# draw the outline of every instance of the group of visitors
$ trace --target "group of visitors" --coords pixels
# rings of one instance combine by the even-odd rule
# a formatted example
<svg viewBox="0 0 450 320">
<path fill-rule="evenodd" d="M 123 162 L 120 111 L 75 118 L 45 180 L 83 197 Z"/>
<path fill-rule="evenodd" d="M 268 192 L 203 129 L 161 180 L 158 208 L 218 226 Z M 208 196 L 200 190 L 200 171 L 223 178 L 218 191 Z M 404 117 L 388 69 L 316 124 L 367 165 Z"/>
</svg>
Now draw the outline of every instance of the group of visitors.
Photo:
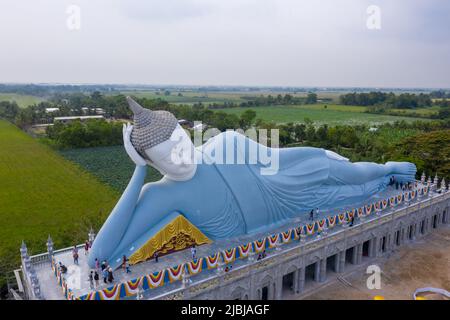
<svg viewBox="0 0 450 320">
<path fill-rule="evenodd" d="M 313 221 L 314 220 L 314 216 L 319 217 L 319 208 L 314 209 L 316 210 L 312 209 L 311 210 L 309 216 L 310 221 Z"/>
<path fill-rule="evenodd" d="M 404 191 L 408 190 L 412 190 L 413 188 L 413 184 L 410 182 L 407 183 L 399 182 L 396 180 L 395 176 L 391 176 L 389 181 L 389 185 L 391 186 L 395 185 L 396 190 L 400 189 Z"/>
<path fill-rule="evenodd" d="M 74 264 L 79 265 L 79 252 L 77 246 L 75 245 L 72 250 L 72 255 Z M 88 255 L 89 253 L 90 248 L 92 247 L 92 242 L 91 242 L 88 240 L 86 240 L 84 246 L 85 255 Z"/>
<path fill-rule="evenodd" d="M 90 285 L 91 290 L 96 289 L 99 287 L 100 275 L 103 279 L 103 283 L 105 284 L 112 283 L 114 280 L 113 269 L 109 265 L 107 261 L 105 260 L 100 263 L 98 259 L 96 257 L 95 262 L 95 269 L 91 269 L 88 278 Z"/>
<path fill-rule="evenodd" d="M 264 259 L 267 255 L 266 252 L 266 250 L 262 250 L 264 251 L 258 255 L 257 261 Z"/>
<path fill-rule="evenodd" d="M 90 285 L 90 289 L 93 290 L 98 288 L 99 286 L 99 274 L 97 270 L 91 270 L 89 274 L 89 280 L 88 278 Z"/>
<path fill-rule="evenodd" d="M 94 273 L 94 277 L 96 273 L 101 272 L 104 284 L 111 283 L 114 281 L 113 269 L 109 265 L 107 261 L 108 260 L 103 260 L 100 265 L 100 266 L 99 270 L 97 267 L 99 263 L 98 259 L 96 257 L 95 261 L 96 269 L 92 271 L 96 272 Z"/>
<path fill-rule="evenodd" d="M 103 260 L 100 265 L 99 261 L 96 257 L 95 262 L 95 269 L 90 271 L 89 277 L 89 281 L 92 289 L 98 287 L 99 277 L 99 272 L 102 276 L 104 284 L 113 283 L 114 281 L 114 276 L 112 267 L 109 265 L 107 260 Z M 122 260 L 122 267 L 125 273 L 131 273 L 130 267 L 129 260 L 124 254 Z M 94 285 L 95 282 L 95 287 Z"/>
<path fill-rule="evenodd" d="M 224 270 L 226 272 L 228 272 L 232 270 L 232 265 L 228 266 L 226 266 Z"/>
</svg>

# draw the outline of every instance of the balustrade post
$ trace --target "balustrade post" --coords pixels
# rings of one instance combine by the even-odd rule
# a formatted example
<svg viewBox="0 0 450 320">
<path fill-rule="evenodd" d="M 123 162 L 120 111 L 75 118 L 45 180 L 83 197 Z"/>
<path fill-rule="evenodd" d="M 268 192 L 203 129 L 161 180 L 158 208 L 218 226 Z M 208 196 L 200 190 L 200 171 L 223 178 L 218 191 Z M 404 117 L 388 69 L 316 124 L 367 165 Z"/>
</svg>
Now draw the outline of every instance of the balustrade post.
<svg viewBox="0 0 450 320">
<path fill-rule="evenodd" d="M 96 234 L 95 233 L 92 227 L 91 227 L 89 232 L 88 235 L 88 240 L 91 246 L 92 246 L 93 243 L 95 239 Z"/>
<path fill-rule="evenodd" d="M 51 261 L 54 254 L 54 245 L 51 237 L 49 234 L 46 244 L 47 248 L 48 256 L 49 261 Z"/>
</svg>

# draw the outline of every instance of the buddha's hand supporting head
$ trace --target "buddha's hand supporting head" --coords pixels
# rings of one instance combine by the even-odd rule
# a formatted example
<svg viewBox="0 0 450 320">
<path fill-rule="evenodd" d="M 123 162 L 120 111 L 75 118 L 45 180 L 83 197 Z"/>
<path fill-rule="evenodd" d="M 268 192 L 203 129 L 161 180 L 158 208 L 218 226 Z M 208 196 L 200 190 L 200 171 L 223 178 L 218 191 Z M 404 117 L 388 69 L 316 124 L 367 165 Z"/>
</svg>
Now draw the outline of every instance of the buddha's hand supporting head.
<svg viewBox="0 0 450 320">
<path fill-rule="evenodd" d="M 138 165 L 143 165 L 148 164 L 155 168 L 168 178 L 177 181 L 183 181 L 191 179 L 196 172 L 195 149 L 190 137 L 182 127 L 178 123 L 175 117 L 170 113 L 166 111 L 153 111 L 145 109 L 127 96 L 128 103 L 134 114 L 134 127 L 128 124 L 124 131 L 124 143 L 128 154 L 133 161 Z"/>
<path fill-rule="evenodd" d="M 123 136 L 124 146 L 127 153 L 134 163 L 139 166 L 145 166 L 147 163 L 145 159 L 139 155 L 139 154 L 135 149 L 131 142 L 131 135 L 133 128 L 133 126 L 128 123 L 127 124 L 123 124 Z"/>
</svg>

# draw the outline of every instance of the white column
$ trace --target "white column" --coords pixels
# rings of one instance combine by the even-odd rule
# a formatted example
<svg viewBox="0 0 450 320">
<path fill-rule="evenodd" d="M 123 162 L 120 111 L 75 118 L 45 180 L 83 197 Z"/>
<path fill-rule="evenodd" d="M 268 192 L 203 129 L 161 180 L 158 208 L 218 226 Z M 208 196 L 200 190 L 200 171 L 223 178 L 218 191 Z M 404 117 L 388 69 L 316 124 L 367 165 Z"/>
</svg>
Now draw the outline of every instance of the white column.
<svg viewBox="0 0 450 320">
<path fill-rule="evenodd" d="M 282 296 L 282 290 L 283 290 L 282 286 L 283 282 L 283 277 L 281 276 L 277 276 L 275 280 L 275 295 L 274 299 L 277 300 L 281 300 Z"/>
<path fill-rule="evenodd" d="M 303 267 L 298 270 L 299 271 L 298 282 L 298 292 L 301 293 L 303 292 L 305 283 L 305 267 Z"/>
<path fill-rule="evenodd" d="M 293 277 L 293 289 L 294 293 L 299 293 L 298 284 L 299 286 L 299 269 L 298 269 L 294 272 Z"/>
<path fill-rule="evenodd" d="M 359 265 L 362 261 L 363 251 L 363 244 L 360 244 L 357 246 L 358 250 L 357 262 Z"/>
<path fill-rule="evenodd" d="M 320 260 L 316 262 L 315 265 L 314 279 L 316 282 L 320 282 Z"/>
<path fill-rule="evenodd" d="M 340 252 L 339 252 L 335 255 L 334 262 L 334 271 L 337 273 L 339 273 L 340 267 Z"/>
<path fill-rule="evenodd" d="M 352 264 L 354 264 L 354 265 L 358 264 L 358 245 L 355 245 L 352 250 Z"/>
<path fill-rule="evenodd" d="M 368 252 L 368 256 L 371 257 L 373 257 L 374 253 L 373 254 L 374 248 L 375 238 L 373 238 L 369 240 Z"/>
<path fill-rule="evenodd" d="M 339 253 L 339 272 L 342 273 L 345 271 L 346 252 L 346 250 L 344 250 Z"/>
<path fill-rule="evenodd" d="M 320 282 L 325 282 L 327 274 L 326 276 L 327 271 L 326 267 L 327 263 L 327 258 L 325 258 L 320 261 Z"/>
</svg>

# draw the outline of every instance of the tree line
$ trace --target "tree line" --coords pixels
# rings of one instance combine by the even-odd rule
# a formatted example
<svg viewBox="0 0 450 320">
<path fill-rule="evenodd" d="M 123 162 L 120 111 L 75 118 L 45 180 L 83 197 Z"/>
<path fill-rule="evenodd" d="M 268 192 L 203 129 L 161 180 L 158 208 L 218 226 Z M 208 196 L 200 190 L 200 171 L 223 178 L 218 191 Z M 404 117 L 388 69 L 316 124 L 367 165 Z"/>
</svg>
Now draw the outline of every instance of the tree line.
<svg viewBox="0 0 450 320">
<path fill-rule="evenodd" d="M 0 93 L 13 93 L 17 94 L 39 96 L 39 97 L 50 96 L 54 94 L 61 93 L 78 93 L 100 91 L 115 91 L 114 87 L 107 85 L 47 85 L 25 84 L 0 84 Z"/>
<path fill-rule="evenodd" d="M 255 107 L 267 106 L 286 105 L 296 105 L 313 104 L 317 103 L 318 97 L 316 93 L 309 92 L 306 97 L 301 97 L 295 96 L 288 94 L 283 95 L 279 94 L 275 96 L 270 95 L 264 96 L 245 96 L 246 101 L 238 103 L 233 102 L 215 103 L 208 104 L 208 108 L 213 109 L 233 108 L 240 107 L 244 108 Z"/>
<path fill-rule="evenodd" d="M 94 147 L 119 145 L 123 143 L 122 136 L 122 123 L 118 122 L 112 122 L 101 120 L 92 119 L 84 122 L 79 121 L 75 121 L 65 124 L 59 122 L 51 126 L 47 127 L 46 131 L 47 137 L 46 141 L 50 144 L 59 148 L 65 148 L 69 149 Z"/>
<path fill-rule="evenodd" d="M 426 94 L 422 93 L 418 94 L 403 93 L 396 95 L 391 92 L 389 93 L 379 92 L 359 93 L 354 92 L 341 95 L 339 98 L 340 103 L 344 105 L 376 106 L 382 106 L 391 108 L 406 109 L 412 109 L 420 107 L 429 107 L 433 104 L 430 94 Z"/>
</svg>

